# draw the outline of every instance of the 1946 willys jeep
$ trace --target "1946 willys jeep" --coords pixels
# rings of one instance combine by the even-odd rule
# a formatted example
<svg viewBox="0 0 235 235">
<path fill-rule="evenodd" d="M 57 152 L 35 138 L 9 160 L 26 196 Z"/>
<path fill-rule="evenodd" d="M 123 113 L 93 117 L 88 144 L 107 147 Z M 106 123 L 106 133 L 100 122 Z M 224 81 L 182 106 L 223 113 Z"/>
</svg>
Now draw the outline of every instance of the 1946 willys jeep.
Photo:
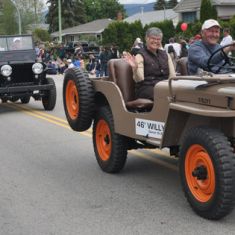
<svg viewBox="0 0 235 235">
<path fill-rule="evenodd" d="M 110 173 L 119 172 L 125 165 L 128 150 L 136 148 L 169 148 L 170 154 L 179 157 L 179 170 L 183 189 L 188 202 L 196 213 L 207 219 L 219 219 L 230 213 L 233 209 L 235 196 L 235 156 L 234 152 L 235 142 L 235 75 L 206 73 L 199 76 L 178 76 L 157 83 L 154 89 L 154 101 L 143 99 L 135 99 L 134 92 L 134 82 L 132 78 L 132 69 L 123 59 L 114 59 L 109 62 L 109 77 L 90 79 L 87 74 L 78 69 L 68 69 L 65 75 L 63 89 L 64 108 L 68 122 L 73 130 L 81 132 L 87 130 L 93 122 L 93 142 L 95 154 L 99 165 L 103 171 Z M 229 61 L 229 66 L 233 69 L 233 65 Z"/>
<path fill-rule="evenodd" d="M 30 101 L 30 97 L 32 97 L 36 100 L 42 100 L 42 103 L 45 110 L 50 110 L 54 109 L 56 102 L 56 88 L 53 78 L 46 78 L 46 71 L 47 69 L 44 63 L 40 63 L 36 61 L 36 53 L 33 44 L 32 35 L 16 35 L 14 36 L 0 36 L 0 66 L 1 70 L 0 77 L 0 99 L 4 102 L 10 101 L 14 102 L 20 99 L 22 103 L 27 103 Z"/>
</svg>

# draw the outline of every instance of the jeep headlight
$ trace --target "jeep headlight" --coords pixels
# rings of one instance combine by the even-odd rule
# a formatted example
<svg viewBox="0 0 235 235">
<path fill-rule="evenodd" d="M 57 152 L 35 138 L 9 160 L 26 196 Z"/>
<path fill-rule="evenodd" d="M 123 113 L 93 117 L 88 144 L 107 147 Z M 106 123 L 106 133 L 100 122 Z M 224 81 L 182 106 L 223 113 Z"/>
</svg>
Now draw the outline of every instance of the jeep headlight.
<svg viewBox="0 0 235 235">
<path fill-rule="evenodd" d="M 9 77 L 12 73 L 12 67 L 9 65 L 3 65 L 1 68 L 1 74 L 6 77 Z"/>
<path fill-rule="evenodd" d="M 40 63 L 35 63 L 34 65 L 33 63 L 32 69 L 35 74 L 41 74 L 43 71 L 43 65 Z"/>
</svg>

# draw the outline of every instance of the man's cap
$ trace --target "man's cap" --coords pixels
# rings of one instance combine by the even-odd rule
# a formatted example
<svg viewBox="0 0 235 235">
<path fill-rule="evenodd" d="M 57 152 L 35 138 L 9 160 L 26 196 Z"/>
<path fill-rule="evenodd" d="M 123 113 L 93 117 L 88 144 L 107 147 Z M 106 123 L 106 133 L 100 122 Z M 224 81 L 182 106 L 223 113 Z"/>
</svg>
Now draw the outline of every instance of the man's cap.
<svg viewBox="0 0 235 235">
<path fill-rule="evenodd" d="M 20 41 L 21 41 L 21 38 L 17 37 L 13 39 L 13 42 Z"/>
<path fill-rule="evenodd" d="M 68 63 L 72 63 L 72 60 L 70 59 L 67 60 Z"/>
<path fill-rule="evenodd" d="M 207 29 L 208 29 L 214 26 L 219 26 L 217 27 L 221 28 L 220 24 L 218 23 L 219 22 L 213 19 L 209 19 L 205 21 L 202 26 L 202 30 Z"/>
<path fill-rule="evenodd" d="M 202 38 L 200 34 L 196 34 L 194 37 L 195 40 L 200 40 Z"/>
</svg>

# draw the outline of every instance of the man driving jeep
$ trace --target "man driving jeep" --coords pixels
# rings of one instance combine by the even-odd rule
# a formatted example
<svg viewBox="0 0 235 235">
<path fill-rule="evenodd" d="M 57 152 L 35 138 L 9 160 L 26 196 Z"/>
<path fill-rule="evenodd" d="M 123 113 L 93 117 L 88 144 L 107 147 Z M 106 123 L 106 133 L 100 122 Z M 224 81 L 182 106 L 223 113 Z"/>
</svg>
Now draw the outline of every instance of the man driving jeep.
<svg viewBox="0 0 235 235">
<path fill-rule="evenodd" d="M 209 19 L 204 22 L 201 29 L 202 40 L 197 41 L 190 46 L 188 53 L 188 70 L 190 75 L 198 74 L 202 70 L 209 71 L 208 64 L 208 60 L 215 51 L 222 47 L 218 43 L 220 36 L 220 32 L 221 26 L 217 21 L 213 19 Z M 228 73 L 233 71 L 223 66 L 225 57 L 222 51 L 217 52 L 211 59 L 212 68 L 212 72 L 217 73 Z M 230 46 L 223 49 L 224 53 L 227 54 L 231 51 L 235 50 L 235 46 Z"/>
<path fill-rule="evenodd" d="M 20 37 L 15 37 L 17 38 L 14 38 L 11 46 L 11 50 L 18 50 L 22 49 L 22 42 Z"/>
<path fill-rule="evenodd" d="M 172 76 L 175 76 L 175 72 L 174 68 L 173 63 L 170 57 L 162 48 L 162 41 L 163 35 L 162 31 L 158 28 L 152 27 L 147 30 L 145 35 L 146 45 L 138 51 L 137 55 L 135 56 L 128 54 L 125 60 L 131 65 L 133 72 L 133 79 L 136 81 L 135 86 L 136 98 L 144 98 L 153 100 L 153 88 L 157 82 L 167 79 Z"/>
</svg>

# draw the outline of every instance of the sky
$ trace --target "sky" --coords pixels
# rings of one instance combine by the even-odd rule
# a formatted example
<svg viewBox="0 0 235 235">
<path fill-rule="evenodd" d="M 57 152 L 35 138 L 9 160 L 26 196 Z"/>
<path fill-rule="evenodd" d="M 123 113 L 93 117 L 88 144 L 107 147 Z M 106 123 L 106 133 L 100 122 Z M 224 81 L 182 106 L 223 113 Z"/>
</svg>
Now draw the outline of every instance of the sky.
<svg viewBox="0 0 235 235">
<path fill-rule="evenodd" d="M 157 0 L 119 0 L 119 3 L 124 4 L 132 4 L 130 3 L 138 4 L 142 4 L 154 2 Z M 48 0 L 44 0 L 45 4 L 47 1 Z"/>
<path fill-rule="evenodd" d="M 131 3 L 138 4 L 142 4 L 154 2 L 157 0 L 119 0 L 119 3 L 124 4 L 133 4 Z"/>
</svg>

